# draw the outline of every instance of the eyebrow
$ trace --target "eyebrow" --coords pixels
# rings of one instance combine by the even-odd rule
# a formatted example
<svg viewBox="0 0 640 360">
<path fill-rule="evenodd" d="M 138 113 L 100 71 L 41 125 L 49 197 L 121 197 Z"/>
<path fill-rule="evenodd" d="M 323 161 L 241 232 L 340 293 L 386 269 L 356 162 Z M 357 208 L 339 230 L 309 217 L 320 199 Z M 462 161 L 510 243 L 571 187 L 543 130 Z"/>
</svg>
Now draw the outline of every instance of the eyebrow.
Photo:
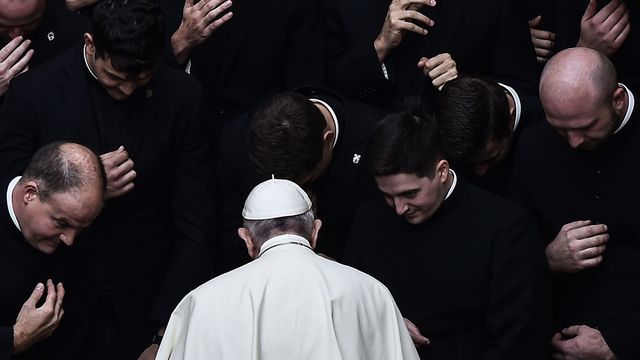
<svg viewBox="0 0 640 360">
<path fill-rule="evenodd" d="M 395 194 L 391 194 L 384 192 L 383 193 L 387 196 L 394 197 L 401 196 L 405 196 L 411 193 L 419 192 L 420 188 L 411 188 L 413 189 L 408 189 L 401 192 Z"/>
</svg>

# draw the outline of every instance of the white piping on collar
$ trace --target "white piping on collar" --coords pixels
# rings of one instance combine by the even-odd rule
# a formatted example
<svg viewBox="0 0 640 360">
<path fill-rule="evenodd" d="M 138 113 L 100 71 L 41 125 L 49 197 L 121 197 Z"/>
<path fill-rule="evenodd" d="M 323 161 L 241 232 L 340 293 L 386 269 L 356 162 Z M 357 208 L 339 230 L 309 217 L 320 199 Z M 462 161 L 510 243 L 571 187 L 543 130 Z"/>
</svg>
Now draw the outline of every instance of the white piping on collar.
<svg viewBox="0 0 640 360">
<path fill-rule="evenodd" d="M 14 211 L 12 198 L 13 192 L 18 182 L 21 178 L 21 176 L 17 176 L 10 182 L 7 189 L 6 198 L 7 206 L 9 214 L 14 224 L 19 231 L 21 231 L 21 229 Z"/>
<path fill-rule="evenodd" d="M 337 143 L 339 134 L 339 126 L 338 122 L 337 117 L 333 109 L 325 102 L 319 99 L 314 98 L 310 98 L 309 100 L 314 103 L 318 103 L 322 105 L 327 108 L 330 114 L 335 125 L 335 134 L 332 146 L 334 148 Z"/>
<path fill-rule="evenodd" d="M 624 84 L 620 83 L 617 84 L 622 87 L 626 92 L 628 96 L 628 105 L 627 107 L 625 116 L 623 120 L 619 126 L 614 132 L 613 134 L 615 134 L 619 132 L 628 122 L 634 109 L 635 103 L 634 95 L 633 94 Z"/>
</svg>

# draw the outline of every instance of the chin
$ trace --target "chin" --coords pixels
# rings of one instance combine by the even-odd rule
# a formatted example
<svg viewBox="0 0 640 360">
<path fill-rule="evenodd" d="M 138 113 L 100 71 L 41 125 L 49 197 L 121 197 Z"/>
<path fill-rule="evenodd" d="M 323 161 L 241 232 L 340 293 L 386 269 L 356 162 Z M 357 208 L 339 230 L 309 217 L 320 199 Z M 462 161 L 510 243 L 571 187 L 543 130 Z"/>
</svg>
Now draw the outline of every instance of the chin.
<svg viewBox="0 0 640 360">
<path fill-rule="evenodd" d="M 405 215 L 404 218 L 409 224 L 414 225 L 418 225 L 425 221 L 426 219 L 426 217 L 421 214 L 413 214 L 409 216 Z"/>
</svg>

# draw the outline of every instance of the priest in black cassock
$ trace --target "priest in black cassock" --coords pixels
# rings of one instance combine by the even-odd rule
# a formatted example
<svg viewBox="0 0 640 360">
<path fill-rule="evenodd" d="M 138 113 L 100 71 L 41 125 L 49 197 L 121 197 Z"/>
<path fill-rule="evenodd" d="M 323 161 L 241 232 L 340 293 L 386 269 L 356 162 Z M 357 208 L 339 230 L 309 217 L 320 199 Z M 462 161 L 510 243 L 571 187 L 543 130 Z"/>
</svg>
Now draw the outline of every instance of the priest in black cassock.
<svg viewBox="0 0 640 360">
<path fill-rule="evenodd" d="M 59 139 L 68 139 L 86 145 L 101 156 L 108 178 L 105 209 L 92 228 L 82 234 L 84 239 L 73 250 L 71 267 L 75 270 L 65 285 L 74 296 L 67 302 L 65 320 L 58 330 L 65 340 L 60 348 L 59 359 L 135 359 L 146 349 L 156 350 L 162 331 L 173 309 L 184 295 L 210 277 L 209 222 L 213 216 L 210 188 L 207 135 L 199 120 L 197 110 L 201 92 L 198 84 L 185 73 L 171 69 L 159 63 L 164 36 L 164 24 L 159 4 L 153 0 L 103 0 L 94 8 L 91 33 L 84 34 L 84 42 L 56 59 L 22 75 L 13 82 L 0 111 L 0 180 L 20 173 L 39 145 Z"/>
<path fill-rule="evenodd" d="M 546 276 L 542 244 L 533 222 L 524 210 L 508 201 L 479 189 L 459 179 L 443 157 L 436 121 L 419 113 L 403 113 L 387 117 L 375 128 L 368 147 L 369 160 L 378 188 L 385 196 L 360 206 L 353 223 L 345 257 L 345 262 L 375 277 L 388 286 L 407 322 L 421 357 L 427 359 L 544 359 L 548 354 L 548 337 Z"/>
<path fill-rule="evenodd" d="M 43 341 L 55 331 L 64 315 L 63 302 L 65 294 L 61 270 L 64 258 L 57 249 L 73 245 L 78 233 L 92 222 L 102 210 L 105 187 L 105 174 L 98 157 L 87 148 L 77 144 L 56 142 L 44 146 L 37 152 L 22 176 L 16 176 L 6 188 L 6 201 L 0 201 L 0 359 L 45 359 L 49 348 Z"/>
<path fill-rule="evenodd" d="M 533 211 L 545 241 L 548 264 L 552 272 L 554 319 L 553 349 L 558 358 L 621 359 L 640 359 L 640 343 L 637 338 L 640 320 L 640 233 L 637 226 L 640 215 L 640 194 L 638 187 L 640 168 L 636 166 L 638 145 L 640 141 L 640 126 L 633 93 L 625 85 L 618 83 L 614 66 L 605 55 L 587 48 L 572 48 L 559 53 L 548 62 L 541 78 L 540 93 L 547 121 L 537 123 L 523 132 L 515 155 L 514 176 L 512 191 L 514 198 Z"/>
</svg>

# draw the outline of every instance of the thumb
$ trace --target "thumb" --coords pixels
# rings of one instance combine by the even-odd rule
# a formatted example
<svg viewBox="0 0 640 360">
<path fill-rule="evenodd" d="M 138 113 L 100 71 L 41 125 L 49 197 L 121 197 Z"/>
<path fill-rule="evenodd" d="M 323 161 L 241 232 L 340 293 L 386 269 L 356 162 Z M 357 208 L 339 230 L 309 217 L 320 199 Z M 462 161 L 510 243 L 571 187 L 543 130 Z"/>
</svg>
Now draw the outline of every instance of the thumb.
<svg viewBox="0 0 640 360">
<path fill-rule="evenodd" d="M 541 14 L 540 16 L 539 14 L 538 16 L 528 21 L 529 26 L 532 28 L 536 28 L 540 25 L 542 18 Z"/>
<path fill-rule="evenodd" d="M 44 291 L 44 284 L 40 283 L 38 283 L 30 296 L 24 304 L 31 307 L 35 308 L 36 305 L 42 296 Z"/>
<path fill-rule="evenodd" d="M 590 0 L 588 5 L 583 15 L 582 20 L 584 21 L 589 19 L 596 15 L 597 11 L 597 0 Z"/>
</svg>

